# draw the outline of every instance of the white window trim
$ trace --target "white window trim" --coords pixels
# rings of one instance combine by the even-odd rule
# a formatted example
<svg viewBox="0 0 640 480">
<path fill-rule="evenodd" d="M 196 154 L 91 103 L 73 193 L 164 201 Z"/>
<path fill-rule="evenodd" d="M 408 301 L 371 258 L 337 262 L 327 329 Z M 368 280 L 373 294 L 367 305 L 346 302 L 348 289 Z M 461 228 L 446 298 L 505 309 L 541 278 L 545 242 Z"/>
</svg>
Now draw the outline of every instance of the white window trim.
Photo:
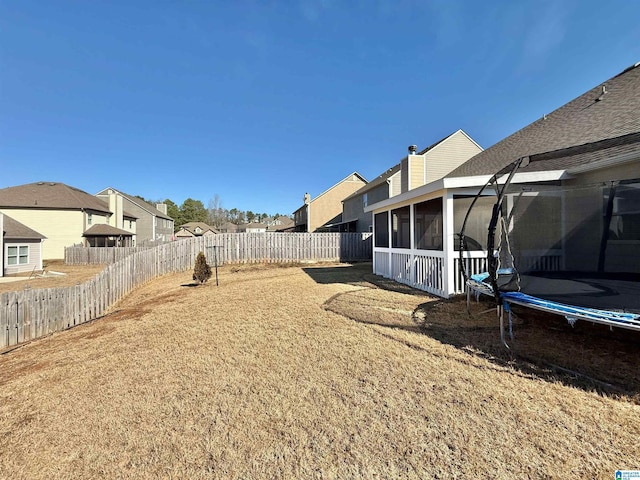
<svg viewBox="0 0 640 480">
<path fill-rule="evenodd" d="M 30 249 L 28 244 L 17 244 L 15 245 L 7 245 L 6 256 L 5 260 L 8 267 L 13 267 L 23 265 L 28 265 L 30 262 Z M 20 262 L 20 258 L 25 256 L 20 253 L 21 248 L 27 248 L 26 258 L 26 262 Z M 16 255 L 10 255 L 8 250 L 12 248 L 17 248 Z M 10 263 L 9 258 L 15 258 L 17 263 Z"/>
</svg>

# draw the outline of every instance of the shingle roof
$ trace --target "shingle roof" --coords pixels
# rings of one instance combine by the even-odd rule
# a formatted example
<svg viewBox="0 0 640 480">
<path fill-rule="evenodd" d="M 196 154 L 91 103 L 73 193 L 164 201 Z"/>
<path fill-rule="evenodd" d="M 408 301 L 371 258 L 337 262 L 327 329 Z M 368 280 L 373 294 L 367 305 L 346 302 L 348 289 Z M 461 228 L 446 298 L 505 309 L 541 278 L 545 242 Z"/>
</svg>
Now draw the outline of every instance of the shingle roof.
<svg viewBox="0 0 640 480">
<path fill-rule="evenodd" d="M 560 170 L 569 170 L 581 167 L 586 167 L 593 165 L 605 160 L 624 156 L 636 152 L 640 157 L 640 132 L 630 134 L 558 150 L 543 153 L 530 156 L 531 163 L 527 166 L 519 170 L 526 172 Z"/>
<path fill-rule="evenodd" d="M 582 145 L 594 144 L 606 139 L 620 138 L 640 132 L 640 63 L 597 86 L 549 114 L 507 137 L 493 146 L 474 156 L 468 161 L 448 174 L 446 178 L 493 174 L 520 157 L 561 150 Z M 589 161 L 590 155 L 581 157 L 574 155 L 571 162 L 575 167 L 581 161 Z M 530 171 L 541 166 L 535 167 L 533 163 L 528 169 Z M 548 169 L 553 164 L 547 164 Z"/>
<path fill-rule="evenodd" d="M 4 239 L 46 239 L 47 237 L 6 215 L 3 215 L 3 221 Z"/>
<path fill-rule="evenodd" d="M 105 224 L 97 224 L 92 226 L 83 233 L 83 237 L 94 236 L 133 236 L 133 233 Z"/>
<path fill-rule="evenodd" d="M 160 218 L 168 219 L 173 221 L 173 218 L 159 210 L 154 206 L 139 198 L 125 193 L 112 187 L 108 187 L 97 194 L 99 195 L 106 191 L 110 189 L 118 193 L 139 207 Z M 132 218 L 137 218 L 136 216 Z"/>
<path fill-rule="evenodd" d="M 111 213 L 106 203 L 94 196 L 79 189 L 57 182 L 37 182 L 34 183 L 0 189 L 0 207 L 11 208 L 30 208 L 76 210 L 87 209 L 107 213 Z"/>
<path fill-rule="evenodd" d="M 180 226 L 180 228 L 185 230 L 189 232 L 193 235 L 197 236 L 201 235 L 207 231 L 211 231 L 215 233 L 219 233 L 214 228 L 203 222 L 189 222 Z M 195 232 L 196 229 L 198 226 L 201 230 L 200 234 Z"/>
<path fill-rule="evenodd" d="M 346 201 L 352 198 L 362 194 L 370 191 L 376 187 L 384 183 L 392 176 L 396 173 L 400 171 L 401 167 L 401 163 L 400 163 L 390 168 L 370 182 L 359 189 L 355 192 L 344 199 L 343 201 Z"/>
</svg>

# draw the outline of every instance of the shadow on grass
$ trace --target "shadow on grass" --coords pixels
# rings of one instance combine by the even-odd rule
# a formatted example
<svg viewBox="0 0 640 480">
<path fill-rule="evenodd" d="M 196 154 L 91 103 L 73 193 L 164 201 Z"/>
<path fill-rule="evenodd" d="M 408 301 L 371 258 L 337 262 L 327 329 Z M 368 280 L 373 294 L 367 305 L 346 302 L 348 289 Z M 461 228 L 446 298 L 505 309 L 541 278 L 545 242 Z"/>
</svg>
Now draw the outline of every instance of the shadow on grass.
<svg viewBox="0 0 640 480">
<path fill-rule="evenodd" d="M 640 333 L 621 329 L 610 330 L 607 326 L 578 321 L 573 328 L 563 317 L 516 306 L 513 307 L 513 340 L 509 340 L 510 349 L 505 348 L 500 339 L 499 324 L 493 301 L 487 297 L 471 303 L 471 316 L 467 311 L 466 300 L 462 295 L 448 300 L 431 298 L 426 293 L 372 274 L 369 266 L 347 267 L 304 270 L 319 283 L 343 283 L 367 285 L 373 290 L 369 297 L 363 292 L 340 294 L 325 303 L 325 308 L 359 322 L 426 335 L 442 343 L 450 345 L 469 354 L 481 357 L 496 365 L 512 368 L 524 375 L 537 377 L 550 382 L 558 382 L 587 391 L 594 391 L 611 396 L 626 396 L 640 405 Z M 388 313 L 397 308 L 403 297 L 390 295 L 386 306 L 381 304 L 381 294 L 373 294 L 376 288 L 395 293 L 410 295 L 417 306 L 410 315 Z M 428 297 L 427 302 L 415 297 Z M 408 347 L 423 349 L 414 344 Z M 394 338 L 391 329 L 388 338 Z"/>
<path fill-rule="evenodd" d="M 422 304 L 416 311 L 422 332 L 439 341 L 473 353 L 499 365 L 514 368 L 528 375 L 533 375 L 553 382 L 558 381 L 574 387 L 615 396 L 621 394 L 633 397 L 633 402 L 640 403 L 640 358 L 637 354 L 640 346 L 640 333 L 621 329 L 610 330 L 607 326 L 578 321 L 573 328 L 563 317 L 513 305 L 513 340 L 507 335 L 508 349 L 500 342 L 499 325 L 494 303 L 487 299 L 471 305 L 471 315 L 467 314 L 465 298 L 455 298 Z"/>
<path fill-rule="evenodd" d="M 345 284 L 361 284 L 365 281 L 364 276 L 371 273 L 372 269 L 372 262 L 357 262 L 359 263 L 347 264 L 339 266 L 333 266 L 325 267 L 321 266 L 307 267 L 301 268 L 305 273 L 318 284 L 333 284 L 338 283 Z"/>
</svg>

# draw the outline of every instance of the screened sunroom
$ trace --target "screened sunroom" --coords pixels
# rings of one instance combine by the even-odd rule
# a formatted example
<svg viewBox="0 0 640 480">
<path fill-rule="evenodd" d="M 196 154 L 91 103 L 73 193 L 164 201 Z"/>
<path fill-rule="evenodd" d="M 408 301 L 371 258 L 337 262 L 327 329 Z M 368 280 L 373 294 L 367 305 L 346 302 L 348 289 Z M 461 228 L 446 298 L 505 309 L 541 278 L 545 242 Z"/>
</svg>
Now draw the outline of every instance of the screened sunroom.
<svg viewBox="0 0 640 480">
<path fill-rule="evenodd" d="M 488 180 L 488 176 L 445 178 L 368 207 L 366 211 L 371 212 L 374 218 L 373 273 L 445 298 L 465 291 L 464 279 L 460 271 L 460 249 L 458 236 L 470 205 L 481 187 Z M 495 199 L 494 192 L 487 190 L 484 197 L 476 201 L 473 218 L 468 219 L 465 233 L 468 248 L 463 255 L 467 271 L 479 273 L 486 270 L 487 225 L 491 217 Z M 564 172 L 552 171 L 521 175 L 518 181 L 558 181 Z"/>
</svg>

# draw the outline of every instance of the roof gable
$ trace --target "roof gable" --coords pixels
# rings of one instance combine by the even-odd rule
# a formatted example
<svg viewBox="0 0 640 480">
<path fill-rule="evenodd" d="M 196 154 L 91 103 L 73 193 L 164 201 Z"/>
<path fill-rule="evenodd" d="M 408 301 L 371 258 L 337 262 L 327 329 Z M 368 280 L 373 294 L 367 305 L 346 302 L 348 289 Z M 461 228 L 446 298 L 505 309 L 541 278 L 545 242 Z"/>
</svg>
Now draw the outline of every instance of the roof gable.
<svg viewBox="0 0 640 480">
<path fill-rule="evenodd" d="M 354 171 L 328 189 L 323 192 L 311 200 L 311 203 L 315 201 L 319 198 L 326 194 L 344 182 L 349 180 L 351 177 L 355 176 L 359 179 L 366 184 L 368 182 L 367 181 L 363 176 L 358 173 Z"/>
<path fill-rule="evenodd" d="M 107 187 L 95 195 L 107 195 L 109 190 L 111 190 L 116 193 L 119 194 L 142 209 L 153 215 L 161 218 L 168 219 L 173 221 L 173 218 L 159 210 L 145 201 L 137 197 L 127 194 L 112 187 Z"/>
<path fill-rule="evenodd" d="M 180 226 L 180 230 L 183 230 L 188 232 L 195 236 L 199 236 L 203 234 L 208 231 L 210 231 L 214 233 L 218 233 L 214 228 L 203 222 L 188 222 Z"/>
<path fill-rule="evenodd" d="M 8 240 L 15 239 L 46 239 L 47 237 L 6 215 L 1 214 L 3 221 L 3 226 L 4 238 Z"/>
</svg>

